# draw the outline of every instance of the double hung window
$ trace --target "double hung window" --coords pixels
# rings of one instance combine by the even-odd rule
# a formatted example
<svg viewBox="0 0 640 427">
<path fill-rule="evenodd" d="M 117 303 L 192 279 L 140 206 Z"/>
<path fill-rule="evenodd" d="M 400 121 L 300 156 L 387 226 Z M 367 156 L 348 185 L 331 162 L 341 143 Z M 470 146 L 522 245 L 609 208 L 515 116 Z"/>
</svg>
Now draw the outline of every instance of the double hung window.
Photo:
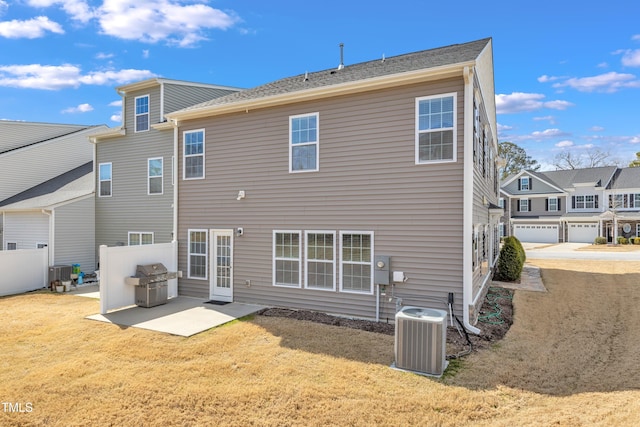
<svg viewBox="0 0 640 427">
<path fill-rule="evenodd" d="M 341 232 L 341 290 L 346 292 L 363 293 L 369 294 L 373 292 L 373 276 L 372 272 L 373 266 L 372 258 L 373 250 L 373 234 L 368 232 Z"/>
<path fill-rule="evenodd" d="M 199 179 L 204 178 L 204 171 L 205 161 L 204 157 L 205 153 L 205 134 L 204 130 L 197 130 L 193 131 L 188 131 L 184 132 L 184 145 L 183 156 L 184 160 L 183 177 L 185 179 Z"/>
<path fill-rule="evenodd" d="M 319 167 L 318 157 L 319 151 L 319 113 L 314 113 L 310 114 L 300 115 L 290 117 L 290 131 L 289 158 L 290 172 L 299 172 L 318 171 Z"/>
<path fill-rule="evenodd" d="M 416 127 L 415 160 L 416 164 L 456 161 L 456 116 L 455 112 L 456 100 L 456 93 L 450 94 L 416 98 Z"/>
<path fill-rule="evenodd" d="M 112 163 L 101 163 L 99 166 L 99 197 L 110 197 L 112 194 Z"/>
<path fill-rule="evenodd" d="M 148 195 L 163 194 L 163 158 L 152 158 L 148 159 Z"/>
<path fill-rule="evenodd" d="M 136 97 L 135 100 L 135 132 L 149 131 L 149 95 L 144 96 Z"/>
<path fill-rule="evenodd" d="M 308 288 L 330 290 L 335 290 L 335 232 L 323 232 L 307 231 L 305 235 L 306 245 L 306 281 L 305 286 Z"/>
<path fill-rule="evenodd" d="M 208 253 L 207 230 L 189 230 L 188 237 L 188 278 L 207 279 L 207 257 Z"/>
<path fill-rule="evenodd" d="M 273 284 L 279 286 L 300 287 L 301 283 L 301 233 L 298 231 L 274 231 L 273 248 L 274 255 L 273 272 Z"/>
<path fill-rule="evenodd" d="M 128 232 L 128 246 L 146 245 L 154 243 L 154 234 L 151 232 Z"/>
</svg>

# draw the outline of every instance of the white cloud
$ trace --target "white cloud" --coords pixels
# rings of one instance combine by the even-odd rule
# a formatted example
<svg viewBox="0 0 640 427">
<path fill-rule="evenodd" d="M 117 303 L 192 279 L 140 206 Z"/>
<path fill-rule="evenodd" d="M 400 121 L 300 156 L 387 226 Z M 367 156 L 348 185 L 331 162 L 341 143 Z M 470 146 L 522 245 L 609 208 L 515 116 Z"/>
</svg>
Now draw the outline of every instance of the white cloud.
<svg viewBox="0 0 640 427">
<path fill-rule="evenodd" d="M 599 92 L 612 93 L 624 88 L 640 88 L 640 81 L 632 74 L 625 74 L 614 72 L 610 72 L 596 76 L 579 78 L 571 78 L 567 79 L 563 82 L 553 84 L 553 88 L 570 87 L 582 92 Z"/>
<path fill-rule="evenodd" d="M 514 128 L 511 126 L 507 125 L 503 125 L 499 123 L 497 125 L 497 129 L 499 132 L 504 131 L 512 130 Z"/>
<path fill-rule="evenodd" d="M 142 51 L 142 57 L 145 59 L 149 58 L 150 54 L 150 51 L 147 49 L 146 49 Z"/>
<path fill-rule="evenodd" d="M 625 52 L 621 60 L 621 61 L 624 66 L 631 67 L 640 67 L 640 49 L 635 49 L 637 50 L 629 50 L 625 51 Z"/>
<path fill-rule="evenodd" d="M 631 137 L 631 140 L 630 138 L 629 143 L 633 144 L 637 144 L 640 143 L 640 135 L 638 136 Z"/>
<path fill-rule="evenodd" d="M 149 43 L 165 41 L 169 44 L 184 47 L 189 47 L 202 40 L 207 40 L 205 31 L 211 29 L 226 30 L 240 20 L 236 16 L 211 7 L 204 4 L 192 4 L 184 5 L 174 0 L 141 0 L 134 3 L 128 0 L 105 0 L 97 12 L 97 17 L 102 33 L 123 39 L 134 40 Z"/>
<path fill-rule="evenodd" d="M 631 39 L 635 41 L 640 41 L 640 34 L 639 34 L 632 36 L 632 38 Z"/>
<path fill-rule="evenodd" d="M 3 0 L 0 0 L 0 16 L 4 15 L 8 9 L 9 6 L 7 1 Z"/>
<path fill-rule="evenodd" d="M 589 130 L 593 132 L 600 132 L 605 130 L 605 128 L 600 126 L 592 126 Z"/>
<path fill-rule="evenodd" d="M 560 129 L 554 128 L 552 129 L 547 129 L 543 131 L 534 131 L 531 135 L 530 137 L 534 139 L 545 139 L 566 136 L 570 135 L 569 133 L 561 131 Z"/>
<path fill-rule="evenodd" d="M 113 122 L 121 123 L 122 121 L 122 119 L 121 114 L 115 114 L 110 117 L 110 120 Z"/>
<path fill-rule="evenodd" d="M 112 107 L 121 107 L 122 105 L 122 100 L 118 100 L 110 103 L 108 105 Z"/>
<path fill-rule="evenodd" d="M 91 9 L 86 1 L 80 0 L 28 0 L 27 2 L 30 6 L 43 8 L 58 5 L 69 15 L 75 20 L 83 23 L 87 23 L 95 16 L 95 12 Z"/>
<path fill-rule="evenodd" d="M 65 64 L 57 66 L 34 64 L 27 65 L 12 65 L 0 66 L 0 86 L 49 90 L 56 90 L 68 88 L 76 88 L 82 85 L 107 85 L 120 84 L 156 76 L 148 70 L 127 69 L 123 70 L 93 71 L 87 74 L 82 74 L 81 69 L 75 65 Z"/>
<path fill-rule="evenodd" d="M 100 52 L 94 57 L 97 59 L 109 59 L 114 57 L 115 55 L 111 53 L 106 53 Z"/>
<path fill-rule="evenodd" d="M 82 104 L 81 104 L 76 107 L 71 107 L 61 111 L 63 112 L 61 113 L 83 113 L 93 111 L 94 109 L 90 104 L 86 103 Z"/>
<path fill-rule="evenodd" d="M 504 114 L 535 111 L 544 108 L 559 110 L 564 110 L 569 107 L 575 105 L 569 102 L 561 100 L 549 101 L 544 101 L 545 95 L 541 94 L 515 92 L 511 94 L 500 94 L 496 95 L 496 108 L 498 114 Z"/>
<path fill-rule="evenodd" d="M 40 16 L 33 19 L 22 21 L 16 20 L 0 22 L 0 36 L 7 38 L 11 38 L 15 39 L 20 38 L 24 38 L 33 39 L 43 37 L 46 32 L 50 32 L 60 34 L 64 34 L 63 28 L 57 23 L 44 16 Z"/>
<path fill-rule="evenodd" d="M 564 140 L 555 144 L 556 147 L 561 148 L 565 148 L 574 146 L 574 144 L 572 141 L 568 140 Z"/>
</svg>

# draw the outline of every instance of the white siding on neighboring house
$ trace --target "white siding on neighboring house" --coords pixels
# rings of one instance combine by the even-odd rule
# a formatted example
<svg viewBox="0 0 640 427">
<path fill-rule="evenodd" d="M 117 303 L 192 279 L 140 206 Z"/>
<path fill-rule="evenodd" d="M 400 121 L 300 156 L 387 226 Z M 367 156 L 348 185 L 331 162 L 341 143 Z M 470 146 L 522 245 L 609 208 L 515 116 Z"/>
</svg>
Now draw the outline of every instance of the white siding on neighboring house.
<svg viewBox="0 0 640 427">
<path fill-rule="evenodd" d="M 5 212 L 5 216 L 4 241 L 17 242 L 17 249 L 36 249 L 38 243 L 49 243 L 49 216 L 39 211 L 31 212 Z"/>
<path fill-rule="evenodd" d="M 96 269 L 95 246 L 95 224 L 94 220 L 95 212 L 95 199 L 92 195 L 84 199 L 56 208 L 55 213 L 55 264 L 71 265 L 76 263 L 80 265 L 83 272 L 92 272 Z"/>
</svg>

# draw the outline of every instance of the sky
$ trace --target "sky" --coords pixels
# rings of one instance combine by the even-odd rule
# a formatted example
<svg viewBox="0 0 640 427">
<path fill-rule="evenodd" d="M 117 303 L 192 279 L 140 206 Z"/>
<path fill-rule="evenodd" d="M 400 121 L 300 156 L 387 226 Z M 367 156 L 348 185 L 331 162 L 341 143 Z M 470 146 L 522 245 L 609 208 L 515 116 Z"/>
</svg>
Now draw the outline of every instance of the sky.
<svg viewBox="0 0 640 427">
<path fill-rule="evenodd" d="M 114 87 L 153 77 L 158 77 L 247 88 L 289 76 L 336 67 L 340 61 L 339 43 L 344 43 L 345 65 L 490 37 L 493 45 L 498 140 L 516 143 L 547 170 L 553 170 L 554 157 L 567 151 L 579 157 L 600 149 L 622 165 L 627 165 L 640 150 L 640 1 L 624 0 L 570 2 L 541 0 L 532 2 L 463 0 L 443 2 L 405 0 L 354 2 L 330 0 L 319 2 L 289 1 L 157 0 L 0 0 L 0 120 L 119 126 L 121 105 Z"/>
</svg>

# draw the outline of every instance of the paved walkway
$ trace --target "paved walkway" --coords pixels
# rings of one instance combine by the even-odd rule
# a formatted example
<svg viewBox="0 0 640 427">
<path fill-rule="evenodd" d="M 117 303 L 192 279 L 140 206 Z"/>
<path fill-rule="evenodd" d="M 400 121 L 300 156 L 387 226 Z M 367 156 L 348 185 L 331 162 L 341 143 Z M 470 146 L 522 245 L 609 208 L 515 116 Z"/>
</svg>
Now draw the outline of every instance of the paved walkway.
<svg viewBox="0 0 640 427">
<path fill-rule="evenodd" d="M 492 285 L 505 288 L 519 290 L 542 292 L 547 292 L 542 280 L 540 272 L 540 268 L 529 264 L 525 263 L 521 276 L 520 283 L 492 281 Z"/>
</svg>

